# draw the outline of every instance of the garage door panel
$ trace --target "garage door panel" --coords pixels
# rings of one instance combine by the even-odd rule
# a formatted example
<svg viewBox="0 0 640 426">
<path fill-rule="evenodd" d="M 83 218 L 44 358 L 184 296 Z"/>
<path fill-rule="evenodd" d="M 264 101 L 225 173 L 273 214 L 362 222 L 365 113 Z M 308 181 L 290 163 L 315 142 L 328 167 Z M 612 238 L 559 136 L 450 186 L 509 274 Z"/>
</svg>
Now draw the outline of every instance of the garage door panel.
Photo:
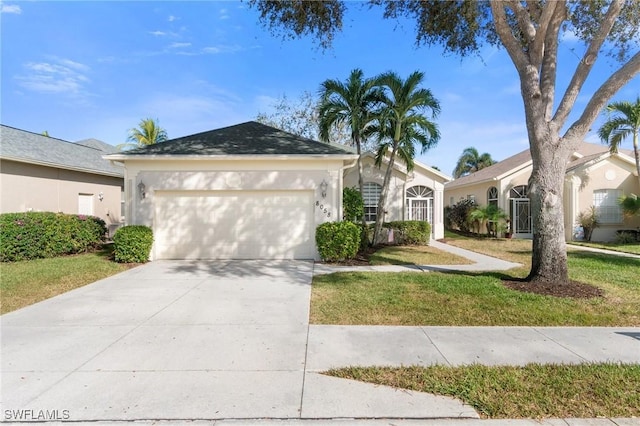
<svg viewBox="0 0 640 426">
<path fill-rule="evenodd" d="M 264 258 L 312 258 L 314 254 L 312 193 L 303 191 L 275 192 L 268 191 L 260 192 L 227 191 L 204 193 L 157 193 L 155 225 L 156 257 L 167 259 L 223 259 L 236 258 L 241 259 Z"/>
</svg>

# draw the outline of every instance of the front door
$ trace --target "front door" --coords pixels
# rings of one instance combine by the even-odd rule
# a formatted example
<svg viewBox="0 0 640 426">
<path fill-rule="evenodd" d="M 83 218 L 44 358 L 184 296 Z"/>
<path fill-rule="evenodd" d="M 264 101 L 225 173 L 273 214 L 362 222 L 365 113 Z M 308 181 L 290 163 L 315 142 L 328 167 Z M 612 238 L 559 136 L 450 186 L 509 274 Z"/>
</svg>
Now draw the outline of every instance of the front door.
<svg viewBox="0 0 640 426">
<path fill-rule="evenodd" d="M 433 209 L 432 205 L 433 203 L 433 199 L 414 199 L 408 198 L 408 220 L 426 221 L 432 224 L 433 222 Z"/>
<path fill-rule="evenodd" d="M 532 220 L 530 208 L 530 200 L 527 198 L 511 199 L 512 204 L 511 209 L 513 236 L 516 238 L 533 238 L 532 224 Z"/>
</svg>

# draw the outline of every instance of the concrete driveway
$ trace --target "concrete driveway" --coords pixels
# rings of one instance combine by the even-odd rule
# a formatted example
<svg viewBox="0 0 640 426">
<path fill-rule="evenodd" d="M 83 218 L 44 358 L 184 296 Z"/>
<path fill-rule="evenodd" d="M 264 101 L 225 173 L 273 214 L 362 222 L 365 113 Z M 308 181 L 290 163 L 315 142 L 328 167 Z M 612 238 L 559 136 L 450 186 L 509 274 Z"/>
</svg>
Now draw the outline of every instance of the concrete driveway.
<svg viewBox="0 0 640 426">
<path fill-rule="evenodd" d="M 478 417 L 472 409 L 453 399 L 398 390 L 328 377 L 306 370 L 309 305 L 313 263 L 297 261 L 243 261 L 211 262 L 157 261 L 0 317 L 2 336 L 2 420 L 60 420 L 93 421 L 98 420 L 312 418 L 357 417 Z"/>
</svg>

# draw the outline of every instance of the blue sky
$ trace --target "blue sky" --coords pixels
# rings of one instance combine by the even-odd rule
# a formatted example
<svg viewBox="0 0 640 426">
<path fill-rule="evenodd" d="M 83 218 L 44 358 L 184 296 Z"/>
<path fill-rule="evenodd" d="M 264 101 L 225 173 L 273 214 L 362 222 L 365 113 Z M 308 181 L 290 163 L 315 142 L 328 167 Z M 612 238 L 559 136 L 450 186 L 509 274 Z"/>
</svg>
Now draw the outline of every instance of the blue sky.
<svg viewBox="0 0 640 426">
<path fill-rule="evenodd" d="M 444 57 L 441 48 L 416 48 L 412 23 L 382 20 L 380 8 L 371 10 L 356 2 L 350 3 L 344 30 L 336 39 L 332 50 L 323 52 L 309 39 L 283 40 L 259 25 L 257 12 L 244 3 L 227 1 L 120 1 L 104 2 L 82 1 L 3 1 L 1 19 L 2 52 L 1 95 L 1 123 L 33 132 L 48 131 L 51 136 L 73 141 L 93 137 L 115 145 L 125 141 L 128 128 L 135 127 L 142 117 L 157 118 L 172 138 L 253 120 L 259 112 L 269 112 L 275 100 L 283 95 L 294 100 L 305 91 L 316 93 L 321 82 L 329 78 L 346 79 L 352 69 L 358 67 L 369 77 L 391 69 L 404 77 L 418 69 L 426 74 L 425 84 L 441 102 L 442 111 L 437 120 L 442 136 L 438 146 L 417 159 L 450 174 L 462 150 L 470 145 L 501 160 L 528 147 L 518 77 L 505 52 L 487 46 L 477 58 Z M 567 82 L 585 47 L 568 36 L 560 50 L 559 87 Z M 583 91 L 577 106 L 582 107 L 615 64 L 603 56 Z M 619 92 L 614 99 L 635 99 L 640 93 L 640 78 L 636 78 Z M 587 140 L 597 142 L 594 134 L 604 117 L 600 118 Z"/>
</svg>

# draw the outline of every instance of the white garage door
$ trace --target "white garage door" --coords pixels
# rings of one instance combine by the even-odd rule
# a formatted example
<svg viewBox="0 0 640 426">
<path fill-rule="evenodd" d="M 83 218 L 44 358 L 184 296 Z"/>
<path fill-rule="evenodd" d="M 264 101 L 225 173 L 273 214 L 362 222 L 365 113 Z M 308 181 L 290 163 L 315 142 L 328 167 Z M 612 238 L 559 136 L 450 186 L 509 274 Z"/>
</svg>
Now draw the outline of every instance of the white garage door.
<svg viewBox="0 0 640 426">
<path fill-rule="evenodd" d="M 206 191 L 183 191 L 179 192 L 155 192 L 155 221 L 154 225 L 155 255 L 156 259 L 312 259 L 315 251 L 312 191 Z"/>
</svg>

